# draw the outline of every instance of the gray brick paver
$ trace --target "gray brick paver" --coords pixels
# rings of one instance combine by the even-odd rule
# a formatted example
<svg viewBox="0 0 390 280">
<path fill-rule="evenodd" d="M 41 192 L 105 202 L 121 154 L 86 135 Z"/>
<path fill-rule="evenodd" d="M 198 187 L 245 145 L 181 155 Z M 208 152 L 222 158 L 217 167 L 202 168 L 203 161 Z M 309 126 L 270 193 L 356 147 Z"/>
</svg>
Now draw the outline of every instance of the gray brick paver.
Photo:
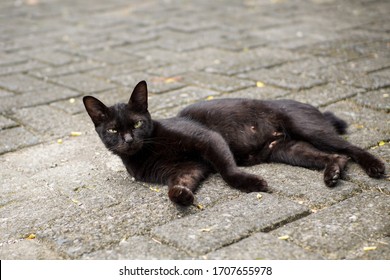
<svg viewBox="0 0 390 280">
<path fill-rule="evenodd" d="M 134 86 L 140 80 L 147 80 L 150 92 L 149 107 L 154 118 L 172 117 L 185 106 L 198 100 L 243 97 L 262 99 L 289 98 L 310 103 L 323 111 L 331 110 L 350 124 L 345 138 L 382 158 L 389 169 L 390 160 L 389 99 L 390 72 L 388 12 L 390 1 L 302 1 L 195 1 L 191 2 L 135 0 L 130 4 L 123 0 L 69 1 L 0 1 L 0 259 L 116 259 L 120 258 L 143 259 L 389 259 L 389 181 L 369 178 L 357 164 L 350 164 L 338 186 L 333 189 L 326 188 L 322 181 L 322 172 L 275 164 L 258 165 L 244 170 L 263 176 L 275 192 L 258 198 L 255 194 L 244 194 L 227 186 L 218 174 L 207 179 L 196 192 L 197 207 L 178 207 L 167 199 L 167 186 L 133 182 L 118 158 L 108 153 L 98 138 L 80 99 L 84 95 L 94 95 L 107 104 L 127 101 Z M 364 251 L 364 246 L 375 246 L 376 250 Z M 25 238 L 30 234 L 36 234 L 34 241 Z M 69 136 L 72 131 L 81 132 L 80 136 Z M 287 240 L 279 240 L 280 235 L 288 235 Z"/>
</svg>

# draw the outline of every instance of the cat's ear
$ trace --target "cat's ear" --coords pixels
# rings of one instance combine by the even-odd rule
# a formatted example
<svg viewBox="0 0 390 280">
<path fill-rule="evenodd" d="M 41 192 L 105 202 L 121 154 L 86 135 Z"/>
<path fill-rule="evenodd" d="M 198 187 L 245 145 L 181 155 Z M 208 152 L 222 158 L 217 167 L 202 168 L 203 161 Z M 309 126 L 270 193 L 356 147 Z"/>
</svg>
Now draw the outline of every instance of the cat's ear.
<svg viewBox="0 0 390 280">
<path fill-rule="evenodd" d="M 86 96 L 83 98 L 83 102 L 86 109 L 93 122 L 96 126 L 102 123 L 106 118 L 108 114 L 108 109 L 102 102 L 95 98 L 91 96 Z"/>
<path fill-rule="evenodd" d="M 148 105 L 148 96 L 147 85 L 145 81 L 140 81 L 136 86 L 133 91 L 129 101 L 128 103 L 131 109 L 135 110 L 136 111 L 143 112 L 147 111 Z"/>
</svg>

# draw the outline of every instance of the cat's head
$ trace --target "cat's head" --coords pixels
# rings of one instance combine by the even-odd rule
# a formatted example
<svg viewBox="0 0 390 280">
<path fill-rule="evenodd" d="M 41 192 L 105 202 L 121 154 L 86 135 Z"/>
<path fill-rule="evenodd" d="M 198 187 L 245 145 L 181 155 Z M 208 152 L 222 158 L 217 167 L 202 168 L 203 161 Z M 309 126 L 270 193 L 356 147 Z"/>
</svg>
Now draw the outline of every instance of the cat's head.
<svg viewBox="0 0 390 280">
<path fill-rule="evenodd" d="M 147 100 L 147 85 L 145 81 L 142 81 L 137 84 L 132 93 L 128 103 L 119 103 L 109 108 L 97 99 L 91 96 L 85 96 L 83 99 L 84 105 L 95 126 L 96 131 L 107 148 L 115 154 L 122 155 L 134 155 L 142 148 L 145 142 L 152 132 L 153 128 L 151 117 L 147 109 L 148 105 Z"/>
</svg>

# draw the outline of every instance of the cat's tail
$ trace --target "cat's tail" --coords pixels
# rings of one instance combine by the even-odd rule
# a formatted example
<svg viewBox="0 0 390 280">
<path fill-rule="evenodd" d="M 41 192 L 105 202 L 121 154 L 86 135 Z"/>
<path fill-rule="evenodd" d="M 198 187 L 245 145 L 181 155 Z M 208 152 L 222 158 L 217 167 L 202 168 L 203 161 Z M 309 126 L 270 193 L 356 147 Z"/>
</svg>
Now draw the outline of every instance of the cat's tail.
<svg viewBox="0 0 390 280">
<path fill-rule="evenodd" d="M 332 112 L 327 111 L 323 113 L 323 115 L 328 122 L 336 129 L 337 133 L 341 134 L 345 134 L 347 131 L 348 124 L 343 120 L 334 115 Z"/>
</svg>

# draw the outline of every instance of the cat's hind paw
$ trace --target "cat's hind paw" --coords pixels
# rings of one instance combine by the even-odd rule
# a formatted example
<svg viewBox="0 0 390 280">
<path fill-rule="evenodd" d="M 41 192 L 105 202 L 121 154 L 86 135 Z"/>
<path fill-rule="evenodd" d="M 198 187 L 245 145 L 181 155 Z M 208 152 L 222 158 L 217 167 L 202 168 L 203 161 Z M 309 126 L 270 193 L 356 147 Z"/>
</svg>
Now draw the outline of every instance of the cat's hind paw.
<svg viewBox="0 0 390 280">
<path fill-rule="evenodd" d="M 334 161 L 326 166 L 324 173 L 324 181 L 327 187 L 333 187 L 337 184 L 339 179 L 341 178 L 341 174 L 344 170 L 348 159 L 347 157 L 338 155 L 334 155 Z"/>
<path fill-rule="evenodd" d="M 191 190 L 183 186 L 178 185 L 174 185 L 176 186 L 171 187 L 168 192 L 168 197 L 169 195 L 170 200 L 176 203 L 187 206 L 193 204 L 194 199 L 194 195 Z"/>
</svg>

